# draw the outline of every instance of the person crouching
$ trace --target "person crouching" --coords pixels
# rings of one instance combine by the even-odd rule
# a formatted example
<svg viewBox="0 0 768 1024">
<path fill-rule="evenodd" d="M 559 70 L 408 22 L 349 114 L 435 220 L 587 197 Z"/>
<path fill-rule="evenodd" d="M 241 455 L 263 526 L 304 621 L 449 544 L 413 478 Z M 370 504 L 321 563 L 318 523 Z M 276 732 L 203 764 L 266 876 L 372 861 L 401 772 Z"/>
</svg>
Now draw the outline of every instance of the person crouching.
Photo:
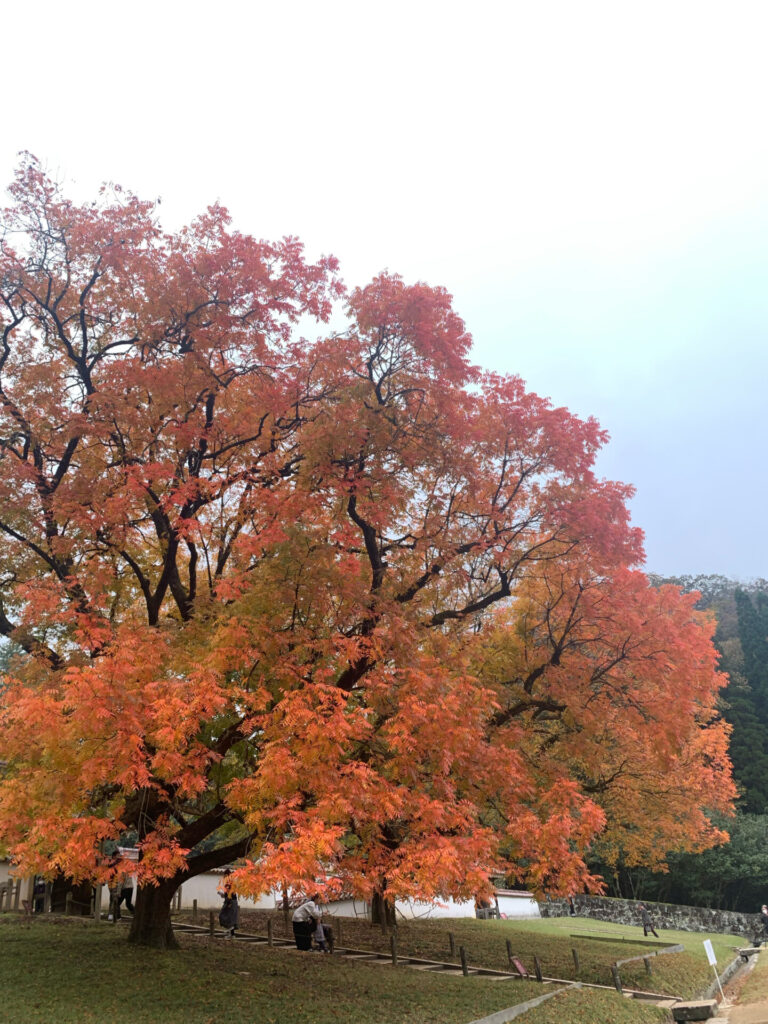
<svg viewBox="0 0 768 1024">
<path fill-rule="evenodd" d="M 297 949 L 306 951 L 311 949 L 313 935 L 321 924 L 322 912 L 316 902 L 316 896 L 302 903 L 293 914 L 292 921 L 294 937 Z"/>
</svg>

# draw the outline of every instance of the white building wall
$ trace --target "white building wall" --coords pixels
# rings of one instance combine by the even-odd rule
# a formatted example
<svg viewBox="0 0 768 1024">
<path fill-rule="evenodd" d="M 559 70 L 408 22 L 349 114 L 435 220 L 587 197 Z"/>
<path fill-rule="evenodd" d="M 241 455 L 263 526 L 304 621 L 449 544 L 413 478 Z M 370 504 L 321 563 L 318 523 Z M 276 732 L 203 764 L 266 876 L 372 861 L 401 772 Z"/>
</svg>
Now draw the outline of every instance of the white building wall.
<svg viewBox="0 0 768 1024">
<path fill-rule="evenodd" d="M 425 902 L 410 900 L 397 900 L 395 906 L 397 914 L 406 919 L 470 918 L 476 917 L 474 901 L 457 901 L 448 899 Z M 496 890 L 500 916 L 510 919 L 540 917 L 539 905 L 530 893 L 521 891 Z M 363 901 L 347 900 L 328 903 L 328 913 L 335 916 L 360 917 L 370 917 L 370 906 Z"/>
<path fill-rule="evenodd" d="M 181 909 L 191 909 L 195 900 L 199 909 L 219 909 L 222 903 L 222 898 L 218 890 L 223 878 L 223 872 L 207 872 L 194 877 L 184 882 L 180 888 L 181 892 Z M 240 908 L 247 909 L 275 910 L 277 897 L 275 893 L 267 893 L 255 901 L 244 897 L 238 897 Z"/>
<path fill-rule="evenodd" d="M 395 904 L 396 914 L 408 919 L 426 919 L 475 917 L 475 910 L 474 901 L 466 901 L 458 902 L 450 899 L 424 902 L 411 900 L 397 900 Z"/>
<path fill-rule="evenodd" d="M 423 902 L 409 900 L 396 900 L 396 913 L 404 919 L 425 919 L 475 917 L 475 909 L 473 901 L 459 902 L 449 899 L 437 901 Z M 186 881 L 181 887 L 181 909 L 192 909 L 195 899 L 199 910 L 217 910 L 221 905 L 221 898 L 218 889 L 223 877 L 222 870 L 202 874 Z M 511 919 L 540 917 L 539 906 L 531 894 L 523 891 L 497 890 L 496 897 L 501 917 Z M 364 900 L 349 899 L 328 902 L 327 911 L 330 916 L 368 918 L 370 914 L 370 906 Z M 270 892 L 255 900 L 239 898 L 241 908 L 277 911 L 281 893 Z M 8 881 L 9 875 L 9 862 L 0 858 L 0 885 Z M 106 914 L 109 904 L 109 890 L 105 885 L 102 890 L 102 908 Z"/>
<path fill-rule="evenodd" d="M 369 919 L 370 913 L 370 907 L 368 903 L 362 900 L 357 900 L 351 898 L 341 900 L 331 901 L 326 904 L 327 908 L 327 913 L 332 916 Z"/>
<path fill-rule="evenodd" d="M 404 919 L 470 918 L 475 918 L 474 901 L 457 902 L 451 899 L 425 902 L 406 900 L 396 900 L 396 913 Z M 221 905 L 221 897 L 218 890 L 223 876 L 221 871 L 204 873 L 186 881 L 181 887 L 181 909 L 191 909 L 195 899 L 200 910 L 218 909 Z M 498 889 L 496 896 L 501 916 L 511 919 L 540 917 L 538 904 L 530 893 Z M 349 899 L 330 901 L 327 905 L 327 913 L 332 916 L 366 918 L 370 917 L 370 906 L 364 900 Z M 271 892 L 263 895 L 256 900 L 239 897 L 240 908 L 277 911 L 281 893 Z"/>
<path fill-rule="evenodd" d="M 502 890 L 496 890 L 496 898 L 501 916 L 512 919 L 523 918 L 540 918 L 540 912 L 538 903 L 531 893 L 522 891 Z"/>
</svg>

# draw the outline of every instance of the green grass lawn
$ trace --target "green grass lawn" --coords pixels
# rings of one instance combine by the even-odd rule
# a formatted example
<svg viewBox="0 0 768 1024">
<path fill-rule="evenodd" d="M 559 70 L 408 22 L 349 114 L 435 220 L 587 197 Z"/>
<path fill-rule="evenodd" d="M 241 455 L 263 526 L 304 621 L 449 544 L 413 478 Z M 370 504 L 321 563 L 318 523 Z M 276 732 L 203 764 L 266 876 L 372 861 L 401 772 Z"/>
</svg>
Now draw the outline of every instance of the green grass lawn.
<svg viewBox="0 0 768 1024">
<path fill-rule="evenodd" d="M 371 966 L 323 956 L 215 940 L 211 947 L 206 937 L 181 935 L 181 951 L 161 952 L 127 946 L 125 928 L 75 919 L 37 919 L 27 926 L 14 914 L 0 914 L 0 1021 L 18 1024 L 256 1024 L 462 1024 L 542 994 L 543 987 L 534 982 L 439 976 L 391 966 Z M 538 955 L 547 974 L 568 978 L 575 976 L 571 946 L 579 948 L 584 981 L 593 973 L 604 979 L 612 960 L 644 951 L 622 942 L 621 935 L 638 931 L 599 926 L 617 937 L 609 942 L 570 938 L 570 932 L 597 929 L 597 922 L 558 919 L 532 922 L 463 920 L 405 923 L 398 928 L 398 952 L 449 960 L 448 931 L 465 947 L 471 964 L 506 967 L 506 938 L 527 965 Z M 582 989 L 557 996 L 524 1015 L 525 1024 L 605 1024 L 644 1024 L 665 1019 L 654 1007 L 620 998 L 617 993 Z M 662 938 L 686 943 L 685 953 L 655 958 L 652 978 L 647 978 L 641 961 L 638 977 L 643 987 L 665 992 L 686 983 L 681 995 L 696 994 L 711 978 L 700 935 L 664 932 Z M 368 924 L 344 919 L 342 929 L 345 944 L 389 950 L 389 939 Z M 264 919 L 254 914 L 242 927 L 259 932 Z M 712 936 L 717 949 L 727 950 L 731 937 Z"/>
</svg>

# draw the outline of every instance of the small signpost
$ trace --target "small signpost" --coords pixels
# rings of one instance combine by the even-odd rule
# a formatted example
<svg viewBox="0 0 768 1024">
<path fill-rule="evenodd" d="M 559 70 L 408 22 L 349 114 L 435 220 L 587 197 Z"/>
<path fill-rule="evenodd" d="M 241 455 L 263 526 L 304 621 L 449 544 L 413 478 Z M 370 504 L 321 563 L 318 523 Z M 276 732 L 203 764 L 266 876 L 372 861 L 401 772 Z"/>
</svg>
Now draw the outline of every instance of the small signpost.
<svg viewBox="0 0 768 1024">
<path fill-rule="evenodd" d="M 527 970 L 522 962 L 518 957 L 512 956 L 511 961 L 512 965 L 516 968 L 520 977 L 525 978 L 529 977 Z"/>
<path fill-rule="evenodd" d="M 714 952 L 711 940 L 707 939 L 703 943 L 707 956 L 709 964 L 713 967 L 719 990 L 721 995 L 722 1005 L 729 1005 L 725 997 L 717 970 L 717 963 L 716 956 Z"/>
</svg>

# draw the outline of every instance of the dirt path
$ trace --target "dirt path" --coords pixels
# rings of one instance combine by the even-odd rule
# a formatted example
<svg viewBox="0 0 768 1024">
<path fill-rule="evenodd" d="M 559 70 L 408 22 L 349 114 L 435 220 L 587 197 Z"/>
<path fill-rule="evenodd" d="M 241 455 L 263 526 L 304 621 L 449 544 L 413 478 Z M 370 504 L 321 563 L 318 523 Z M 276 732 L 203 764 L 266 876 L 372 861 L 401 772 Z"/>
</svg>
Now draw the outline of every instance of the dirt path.
<svg viewBox="0 0 768 1024">
<path fill-rule="evenodd" d="M 762 952 L 751 959 L 747 969 L 739 974 L 736 980 L 725 988 L 726 999 L 730 1005 L 721 1005 L 716 1020 L 736 1024 L 768 1024 L 768 998 L 761 998 L 759 990 L 754 991 L 754 997 L 750 991 L 750 987 L 754 990 L 757 977 L 753 978 L 753 972 L 763 975 L 768 975 L 768 958 Z"/>
</svg>

